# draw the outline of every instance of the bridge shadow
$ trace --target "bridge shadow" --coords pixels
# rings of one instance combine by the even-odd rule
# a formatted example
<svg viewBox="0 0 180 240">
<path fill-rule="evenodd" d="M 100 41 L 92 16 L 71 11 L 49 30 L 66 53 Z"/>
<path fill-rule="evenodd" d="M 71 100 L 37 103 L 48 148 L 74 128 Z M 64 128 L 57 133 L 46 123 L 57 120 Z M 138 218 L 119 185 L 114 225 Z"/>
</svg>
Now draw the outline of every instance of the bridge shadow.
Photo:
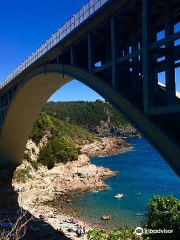
<svg viewBox="0 0 180 240">
<path fill-rule="evenodd" d="M 18 203 L 19 194 L 13 191 L 12 182 L 13 175 L 16 168 L 8 168 L 8 170 L 4 168 L 2 169 L 1 167 L 0 172 L 0 226 L 4 221 L 2 220 L 7 219 L 9 220 L 13 223 L 15 223 L 18 217 L 18 214 L 17 214 L 20 209 L 19 202 Z M 20 239 L 25 240 L 59 240 L 69 240 L 71 239 L 62 233 L 58 232 L 57 233 L 57 229 L 55 229 L 49 224 L 45 221 L 41 219 L 37 219 L 29 212 L 28 211 L 26 215 L 27 219 L 33 219 L 27 223 L 26 232 L 23 238 Z M 0 232 L 4 229 L 0 227 Z"/>
</svg>

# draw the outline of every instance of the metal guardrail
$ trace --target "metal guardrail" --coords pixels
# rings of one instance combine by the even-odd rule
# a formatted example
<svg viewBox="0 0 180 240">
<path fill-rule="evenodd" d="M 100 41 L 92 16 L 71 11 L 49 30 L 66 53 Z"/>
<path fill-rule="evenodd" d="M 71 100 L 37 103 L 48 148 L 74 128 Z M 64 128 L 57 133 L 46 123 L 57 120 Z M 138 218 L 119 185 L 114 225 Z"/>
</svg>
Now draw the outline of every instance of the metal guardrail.
<svg viewBox="0 0 180 240">
<path fill-rule="evenodd" d="M 21 64 L 9 75 L 0 83 L 0 89 L 1 89 L 5 86 L 28 67 L 47 52 L 49 50 L 62 40 L 64 38 L 84 21 L 88 18 L 103 5 L 110 0 L 91 0 L 85 4 L 78 12 L 71 17 L 69 21 L 68 21 L 60 28 L 47 40 L 33 53 Z"/>
</svg>

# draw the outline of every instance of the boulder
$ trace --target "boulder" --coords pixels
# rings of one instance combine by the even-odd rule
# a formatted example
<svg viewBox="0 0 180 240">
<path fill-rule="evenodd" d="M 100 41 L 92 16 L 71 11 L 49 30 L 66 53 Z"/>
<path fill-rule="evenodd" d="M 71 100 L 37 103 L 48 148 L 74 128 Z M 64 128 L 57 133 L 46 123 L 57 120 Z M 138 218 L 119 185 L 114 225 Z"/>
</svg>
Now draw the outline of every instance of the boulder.
<svg viewBox="0 0 180 240">
<path fill-rule="evenodd" d="M 109 215 L 105 215 L 100 218 L 103 220 L 110 220 L 111 218 L 111 214 Z"/>
</svg>

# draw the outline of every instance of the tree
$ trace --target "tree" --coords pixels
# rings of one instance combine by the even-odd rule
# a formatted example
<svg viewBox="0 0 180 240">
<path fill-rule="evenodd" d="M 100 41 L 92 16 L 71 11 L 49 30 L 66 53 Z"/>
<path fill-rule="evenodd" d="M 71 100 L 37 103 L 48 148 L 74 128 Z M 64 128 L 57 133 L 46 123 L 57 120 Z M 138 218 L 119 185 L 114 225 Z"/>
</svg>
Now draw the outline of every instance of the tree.
<svg viewBox="0 0 180 240">
<path fill-rule="evenodd" d="M 54 166 L 56 162 L 56 160 L 54 156 L 53 157 L 52 149 L 50 141 L 47 145 L 42 148 L 38 157 L 38 160 L 37 161 L 45 166 L 49 167 L 48 168 L 48 169 L 52 169 Z"/>
<path fill-rule="evenodd" d="M 159 196 L 157 195 L 158 196 L 153 196 L 152 200 L 150 202 L 147 206 L 147 215 L 148 219 L 147 224 L 147 228 L 152 229 L 158 230 L 159 229 L 173 230 L 173 233 L 159 234 L 153 234 L 153 239 L 161 240 L 161 239 L 165 240 L 172 239 L 179 239 L 180 233 L 180 201 L 175 198 L 171 195 L 169 195 L 166 197 Z"/>
<path fill-rule="evenodd" d="M 49 132 L 53 133 L 55 132 L 55 128 L 49 116 L 44 113 L 40 113 L 37 118 L 33 128 L 31 132 L 30 137 L 33 141 L 37 142 L 44 136 L 46 131 L 51 131 Z"/>
<path fill-rule="evenodd" d="M 56 159 L 56 162 L 60 162 L 67 163 L 69 161 L 73 161 L 78 159 L 79 153 L 78 148 L 77 150 L 76 145 L 74 141 L 68 137 L 64 136 L 56 136 L 58 137 L 54 137 L 51 142 L 52 150 L 53 154 Z"/>
<path fill-rule="evenodd" d="M 76 148 L 76 145 L 74 141 L 68 137 L 59 135 L 59 136 L 54 137 L 48 144 L 41 149 L 38 159 L 38 162 L 48 167 L 48 169 L 50 169 L 54 167 L 55 163 L 60 163 L 58 162 L 67 163 L 68 161 L 72 161 L 77 160 L 77 159 L 79 155 L 79 150 L 80 149 Z"/>
</svg>

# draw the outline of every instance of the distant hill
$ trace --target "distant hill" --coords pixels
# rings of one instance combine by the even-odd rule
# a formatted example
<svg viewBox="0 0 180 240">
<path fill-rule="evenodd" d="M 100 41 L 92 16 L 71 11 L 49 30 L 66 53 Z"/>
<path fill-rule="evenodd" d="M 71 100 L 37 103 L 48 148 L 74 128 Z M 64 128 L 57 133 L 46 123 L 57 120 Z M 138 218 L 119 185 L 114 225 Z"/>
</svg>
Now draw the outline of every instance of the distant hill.
<svg viewBox="0 0 180 240">
<path fill-rule="evenodd" d="M 138 135 L 137 131 L 133 128 L 123 116 L 108 103 L 100 100 L 96 100 L 95 102 L 78 101 L 70 102 L 48 102 L 43 109 L 43 113 L 44 112 L 49 115 L 66 122 L 72 124 L 74 124 L 87 130 L 88 131 L 93 133 L 101 137 L 108 136 L 134 136 Z"/>
</svg>

